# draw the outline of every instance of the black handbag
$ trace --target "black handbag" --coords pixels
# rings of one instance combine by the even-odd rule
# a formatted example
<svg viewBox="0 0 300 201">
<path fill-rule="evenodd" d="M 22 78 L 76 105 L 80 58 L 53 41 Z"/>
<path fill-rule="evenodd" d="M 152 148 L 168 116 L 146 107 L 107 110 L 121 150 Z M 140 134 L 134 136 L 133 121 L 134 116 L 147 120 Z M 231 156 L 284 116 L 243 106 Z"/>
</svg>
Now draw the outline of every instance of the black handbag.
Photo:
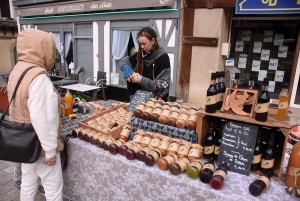
<svg viewBox="0 0 300 201">
<path fill-rule="evenodd" d="M 41 149 L 41 144 L 35 131 L 32 124 L 27 124 L 9 121 L 4 119 L 5 116 L 13 99 L 15 98 L 16 92 L 22 80 L 27 72 L 34 67 L 30 67 L 23 72 L 16 86 L 11 99 L 5 111 L 0 120 L 0 160 L 15 162 L 22 163 L 33 163 L 37 161 L 40 155 Z"/>
</svg>

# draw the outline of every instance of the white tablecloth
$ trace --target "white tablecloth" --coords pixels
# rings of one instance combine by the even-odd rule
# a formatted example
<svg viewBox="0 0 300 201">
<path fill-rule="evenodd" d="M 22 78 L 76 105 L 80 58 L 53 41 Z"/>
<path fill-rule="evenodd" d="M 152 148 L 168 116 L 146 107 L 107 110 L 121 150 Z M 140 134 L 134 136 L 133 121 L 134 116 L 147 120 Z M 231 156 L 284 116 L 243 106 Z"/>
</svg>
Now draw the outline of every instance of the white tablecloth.
<svg viewBox="0 0 300 201">
<path fill-rule="evenodd" d="M 153 200 L 195 200 L 218 201 L 222 200 L 226 201 L 233 200 L 240 201 L 244 200 L 251 201 L 259 201 L 263 200 L 274 201 L 284 201 L 299 200 L 293 195 L 286 193 L 283 181 L 272 180 L 271 184 L 263 193 L 260 197 L 255 197 L 250 194 L 248 190 L 249 184 L 259 176 L 251 173 L 249 177 L 237 173 L 229 172 L 222 190 L 213 190 L 210 185 L 204 184 L 198 179 L 194 180 L 187 177 L 184 172 L 176 176 L 172 175 L 169 171 L 162 171 L 156 165 L 149 167 L 137 160 L 130 161 L 119 154 L 113 155 L 106 151 L 79 139 L 69 139 L 68 152 L 69 156 L 68 167 L 63 173 L 64 183 L 63 193 L 66 198 L 76 201 L 96 201 L 131 200 L 144 201 Z"/>
</svg>

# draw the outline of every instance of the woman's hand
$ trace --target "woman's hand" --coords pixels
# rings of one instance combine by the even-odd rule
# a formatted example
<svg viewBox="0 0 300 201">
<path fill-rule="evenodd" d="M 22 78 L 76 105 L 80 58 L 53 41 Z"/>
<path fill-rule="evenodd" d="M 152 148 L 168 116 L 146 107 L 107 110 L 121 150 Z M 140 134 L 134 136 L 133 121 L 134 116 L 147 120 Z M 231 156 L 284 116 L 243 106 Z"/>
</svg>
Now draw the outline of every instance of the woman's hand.
<svg viewBox="0 0 300 201">
<path fill-rule="evenodd" d="M 138 73 L 133 73 L 130 77 L 131 81 L 134 83 L 140 83 L 140 82 L 142 78 L 142 76 Z"/>
</svg>

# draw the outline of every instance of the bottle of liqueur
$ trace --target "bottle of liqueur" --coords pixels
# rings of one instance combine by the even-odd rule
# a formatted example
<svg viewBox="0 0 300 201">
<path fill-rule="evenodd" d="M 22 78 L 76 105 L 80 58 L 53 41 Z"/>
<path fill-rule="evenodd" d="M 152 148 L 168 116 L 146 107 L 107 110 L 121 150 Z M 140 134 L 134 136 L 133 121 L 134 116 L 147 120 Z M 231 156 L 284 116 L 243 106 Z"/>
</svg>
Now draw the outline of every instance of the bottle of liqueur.
<svg viewBox="0 0 300 201">
<path fill-rule="evenodd" d="M 221 121 L 221 124 L 220 129 L 215 138 L 216 138 L 214 150 L 214 160 L 217 161 L 218 159 L 218 158 L 220 151 L 220 147 L 222 140 L 222 135 L 224 126 L 226 122 L 225 121 Z"/>
<path fill-rule="evenodd" d="M 220 79 L 220 72 L 216 72 L 216 82 L 215 84 L 217 92 L 217 110 L 221 109 L 220 100 L 221 102 L 221 89 L 219 81 Z"/>
<path fill-rule="evenodd" d="M 248 89 L 254 89 L 255 81 L 255 76 L 256 75 L 252 74 L 251 73 L 248 85 Z M 252 108 L 253 103 L 245 103 L 243 109 L 244 112 L 250 113 Z M 248 99 L 251 99 L 251 95 L 254 95 L 252 94 L 248 94 L 250 95 Z"/>
<path fill-rule="evenodd" d="M 284 82 L 283 85 L 281 93 L 280 91 L 279 100 L 278 109 L 276 117 L 276 120 L 280 121 L 284 121 L 285 119 L 286 114 L 288 107 L 288 87 L 289 87 L 288 83 Z"/>
<path fill-rule="evenodd" d="M 232 88 L 240 88 L 239 81 L 239 77 L 240 73 L 235 73 L 235 77 L 233 83 Z"/>
<path fill-rule="evenodd" d="M 202 170 L 199 175 L 200 181 L 204 183 L 210 183 L 210 181 L 213 175 L 215 168 L 214 163 L 214 159 L 215 158 L 211 157 L 208 162 L 205 163 L 202 169 Z"/>
<path fill-rule="evenodd" d="M 225 75 L 225 71 L 221 71 L 220 74 L 220 79 L 219 84 L 221 89 L 220 102 L 220 107 L 222 107 L 224 98 L 225 90 L 226 92 L 226 87 L 224 81 Z"/>
<path fill-rule="evenodd" d="M 215 86 L 216 76 L 215 72 L 214 74 L 213 72 L 211 75 L 211 80 L 210 85 L 207 91 L 206 102 L 205 112 L 210 113 L 215 113 L 217 108 L 217 90 Z"/>
<path fill-rule="evenodd" d="M 258 97 L 257 104 L 255 110 L 255 120 L 262 122 L 266 122 L 267 120 L 269 108 L 269 104 L 270 98 L 268 91 L 268 89 L 269 79 L 265 78 L 264 78 L 262 91 Z"/>
<path fill-rule="evenodd" d="M 259 176 L 258 178 L 249 185 L 249 192 L 254 196 L 260 196 L 262 194 L 263 190 L 267 188 L 270 184 L 271 182 L 270 178 L 273 176 L 274 172 L 272 171 L 271 171 L 267 173 L 269 174 Z"/>
<path fill-rule="evenodd" d="M 285 183 L 288 187 L 299 188 L 300 186 L 300 142 L 297 142 L 297 143 L 293 145 L 286 172 L 285 179 Z"/>
<path fill-rule="evenodd" d="M 187 176 L 193 179 L 194 179 L 198 178 L 199 174 L 202 169 L 203 165 L 201 161 L 202 160 L 197 159 L 195 161 L 194 159 L 186 170 L 186 172 Z"/>
<path fill-rule="evenodd" d="M 261 161 L 262 155 L 262 151 L 261 134 L 261 128 L 258 129 L 258 130 L 256 142 L 255 146 L 254 153 L 252 161 L 251 168 L 249 168 L 253 171 L 258 171 L 260 168 Z"/>
<path fill-rule="evenodd" d="M 272 128 L 270 134 L 269 140 L 268 141 L 267 146 L 262 155 L 262 157 L 260 169 L 261 173 L 265 174 L 265 176 L 268 172 L 272 171 L 274 165 L 275 157 L 275 149 L 274 151 L 275 145 L 275 135 L 274 128 Z"/>
<path fill-rule="evenodd" d="M 227 172 L 227 165 L 223 163 L 224 164 L 222 164 L 218 167 L 213 175 L 212 179 L 210 181 L 210 185 L 213 189 L 218 190 L 222 189 L 224 182 L 225 178 L 226 180 Z"/>
<path fill-rule="evenodd" d="M 203 157 L 206 159 L 211 159 L 209 158 L 214 157 L 214 151 L 215 139 L 213 129 L 214 129 L 214 125 L 213 121 L 210 121 L 209 131 L 208 132 L 205 138 L 204 147 Z"/>
</svg>

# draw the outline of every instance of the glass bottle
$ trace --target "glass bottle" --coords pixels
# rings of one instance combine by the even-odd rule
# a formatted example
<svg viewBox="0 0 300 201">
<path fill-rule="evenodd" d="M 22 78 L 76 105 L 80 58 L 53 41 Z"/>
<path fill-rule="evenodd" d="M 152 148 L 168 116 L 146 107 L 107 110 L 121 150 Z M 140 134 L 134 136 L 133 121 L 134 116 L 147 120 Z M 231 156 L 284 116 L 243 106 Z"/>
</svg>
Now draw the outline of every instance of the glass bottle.
<svg viewBox="0 0 300 201">
<path fill-rule="evenodd" d="M 176 156 L 179 148 L 179 145 L 181 141 L 182 140 L 173 138 L 167 150 L 167 155 L 172 154 L 176 154 Z"/>
<path fill-rule="evenodd" d="M 141 115 L 146 107 L 146 103 L 140 101 L 139 100 L 138 105 L 133 112 L 134 116 L 138 118 L 142 117 L 141 116 Z"/>
<path fill-rule="evenodd" d="M 167 102 L 162 108 L 163 110 L 161 114 L 158 118 L 158 122 L 162 123 L 163 124 L 167 124 L 167 121 L 169 116 L 171 112 L 171 108 L 169 104 Z"/>
<path fill-rule="evenodd" d="M 153 137 L 149 145 L 149 147 L 152 151 L 153 150 L 159 147 L 162 139 L 163 135 L 157 133 L 153 133 Z"/>
<path fill-rule="evenodd" d="M 180 110 L 180 114 L 176 122 L 176 126 L 179 128 L 184 128 L 186 126 L 186 122 L 187 122 L 189 116 L 189 112 L 188 111 Z"/>
<path fill-rule="evenodd" d="M 266 122 L 267 120 L 269 108 L 270 97 L 268 93 L 268 86 L 269 80 L 266 78 L 264 78 L 262 91 L 258 97 L 257 104 L 255 108 L 255 120 L 262 122 Z"/>
<path fill-rule="evenodd" d="M 220 148 L 222 140 L 222 135 L 224 126 L 226 122 L 224 121 L 222 121 L 221 124 L 220 129 L 216 136 L 216 138 L 214 150 L 214 160 L 217 161 L 218 159 L 219 154 L 220 152 Z"/>
<path fill-rule="evenodd" d="M 271 171 L 272 171 L 274 165 L 275 157 L 275 152 L 274 148 L 275 144 L 275 135 L 274 128 L 272 128 L 270 134 L 270 135 L 267 146 L 262 155 L 262 157 L 260 169 L 261 173 L 266 174 Z"/>
<path fill-rule="evenodd" d="M 144 159 L 146 155 L 147 154 L 151 152 L 151 149 L 147 146 L 145 147 L 144 147 L 140 150 L 138 151 L 136 155 L 137 159 L 143 162 L 144 162 Z"/>
<path fill-rule="evenodd" d="M 136 158 L 136 153 L 143 148 L 140 144 L 136 143 L 132 146 L 132 147 L 127 150 L 125 155 L 128 160 L 132 160 Z"/>
<path fill-rule="evenodd" d="M 157 101 L 154 107 L 154 109 L 151 115 L 150 114 L 150 119 L 155 122 L 158 122 L 158 119 L 161 114 L 163 110 L 163 107 L 162 109 L 164 102 L 163 100 L 159 100 L 161 101 Z"/>
<path fill-rule="evenodd" d="M 214 163 L 214 159 L 215 158 L 211 157 L 208 162 L 205 163 L 202 169 L 202 170 L 199 175 L 200 181 L 204 183 L 209 183 L 213 175 L 215 168 Z"/>
<path fill-rule="evenodd" d="M 182 172 L 186 170 L 190 164 L 189 160 L 185 158 L 181 158 L 169 166 L 170 173 L 174 175 L 177 175 Z"/>
<path fill-rule="evenodd" d="M 188 112 L 189 112 L 189 116 L 186 122 L 186 128 L 193 130 L 196 128 L 196 123 L 198 111 L 199 110 L 195 107 L 191 107 Z"/>
<path fill-rule="evenodd" d="M 176 122 L 180 114 L 180 110 L 176 108 L 172 107 L 172 110 L 168 118 L 167 124 L 170 126 L 175 126 L 176 124 Z"/>
<path fill-rule="evenodd" d="M 157 164 L 159 168 L 159 169 L 164 170 L 169 169 L 169 166 L 174 163 L 174 162 L 178 160 L 178 156 L 174 154 L 171 154 L 167 155 L 158 159 Z"/>
<path fill-rule="evenodd" d="M 188 154 L 188 160 L 192 162 L 193 161 L 200 158 L 201 154 L 203 150 L 203 147 L 199 144 L 192 144 Z"/>
<path fill-rule="evenodd" d="M 151 132 L 145 132 L 145 133 L 141 141 L 140 140 L 140 144 L 144 147 L 149 145 L 152 139 L 153 135 L 153 133 Z"/>
<path fill-rule="evenodd" d="M 115 154 L 119 152 L 119 147 L 123 145 L 125 142 L 123 139 L 119 139 L 117 140 L 108 146 L 108 149 L 111 154 Z"/>
<path fill-rule="evenodd" d="M 102 142 L 107 139 L 108 139 L 107 135 L 101 135 L 103 134 L 99 135 L 100 136 L 96 137 L 96 146 L 100 148 L 102 148 Z"/>
<path fill-rule="evenodd" d="M 216 170 L 212 177 L 212 179 L 210 181 L 210 185 L 213 189 L 218 190 L 220 190 L 223 186 L 225 178 L 226 180 L 227 172 L 227 165 L 225 164 L 221 164 Z"/>
<path fill-rule="evenodd" d="M 148 166 L 153 166 L 154 164 L 155 163 L 156 163 L 159 158 L 163 156 L 162 155 L 161 152 L 157 149 L 155 149 L 153 150 L 145 156 L 144 161 L 144 163 Z"/>
<path fill-rule="evenodd" d="M 250 170 L 251 169 L 253 171 L 258 171 L 260 168 L 261 161 L 262 155 L 262 149 L 261 144 L 262 146 L 261 139 L 261 128 L 258 129 L 258 130 L 256 142 L 254 151 L 253 158 L 251 166 Z"/>
<path fill-rule="evenodd" d="M 248 89 L 254 89 L 255 81 L 255 76 L 254 74 L 250 74 L 250 78 L 248 84 Z M 253 103 L 245 103 L 243 107 L 243 111 L 249 113 L 251 113 Z M 247 99 L 250 99 L 251 95 L 254 95 L 251 93 L 249 93 L 249 98 Z"/>
<path fill-rule="evenodd" d="M 274 174 L 273 171 L 270 171 L 268 174 L 259 176 L 257 179 L 252 182 L 249 186 L 249 192 L 254 196 L 260 196 L 265 188 L 266 188 L 270 185 L 271 181 L 271 179 L 270 179 L 273 175 Z"/>
<path fill-rule="evenodd" d="M 284 121 L 287 113 L 288 107 L 288 103 L 289 99 L 288 94 L 289 96 L 288 91 L 288 87 L 289 87 L 288 83 L 284 82 L 283 85 L 281 93 L 280 91 L 279 100 L 278 109 L 276 117 L 276 120 L 280 121 Z"/>
<path fill-rule="evenodd" d="M 132 129 L 130 125 L 126 124 L 123 128 L 121 132 L 118 137 L 119 139 L 123 139 L 121 140 L 127 141 L 128 138 L 130 134 Z"/>
<path fill-rule="evenodd" d="M 149 120 L 150 119 L 150 115 L 151 115 L 153 111 L 153 107 L 155 107 L 151 105 L 147 105 L 147 106 L 144 110 L 141 115 L 141 118 L 144 120 Z"/>
<path fill-rule="evenodd" d="M 235 73 L 235 77 L 233 83 L 232 88 L 240 88 L 239 81 L 239 77 L 240 73 Z"/>
<path fill-rule="evenodd" d="M 158 149 L 159 149 L 163 156 L 166 156 L 167 155 L 167 151 L 169 146 L 171 142 L 171 138 L 166 136 L 162 136 L 161 139 L 160 143 L 158 147 Z"/>
<path fill-rule="evenodd" d="M 73 107 L 72 103 L 73 99 L 72 95 L 68 89 L 64 97 L 65 103 L 65 115 L 67 116 L 73 113 Z"/>
<path fill-rule="evenodd" d="M 119 153 L 124 156 L 126 155 L 126 151 L 130 148 L 135 144 L 133 141 L 127 141 L 127 142 L 119 147 Z"/>
<path fill-rule="evenodd" d="M 178 153 L 177 151 L 177 156 L 180 158 L 186 158 L 188 155 L 190 148 L 192 144 L 192 143 L 189 142 L 184 140 L 181 140 L 181 142 L 179 146 Z"/>
<path fill-rule="evenodd" d="M 214 127 L 214 125 L 213 121 L 210 121 L 209 131 L 208 132 L 205 138 L 204 147 L 203 145 L 204 150 L 203 152 L 203 156 L 205 159 L 209 159 L 214 156 L 214 151 L 215 139 L 213 131 Z"/>
<path fill-rule="evenodd" d="M 115 139 L 110 136 L 109 135 L 108 139 L 104 140 L 102 143 L 102 148 L 107 151 L 110 144 L 111 144 L 116 141 L 115 140 Z"/>
<path fill-rule="evenodd" d="M 210 113 L 215 113 L 217 108 L 217 90 L 215 86 L 216 75 L 217 74 L 213 73 L 211 75 L 211 80 L 210 85 L 207 91 L 206 98 L 206 103 L 205 112 Z"/>
<path fill-rule="evenodd" d="M 225 75 L 225 71 L 221 71 L 220 74 L 220 82 L 219 80 L 221 90 L 220 101 L 220 106 L 222 107 L 224 99 L 224 95 L 226 90 L 226 87 L 224 81 Z"/>
<path fill-rule="evenodd" d="M 221 107 L 220 103 L 221 105 L 220 99 L 221 101 L 221 89 L 219 81 L 220 79 L 220 72 L 216 72 L 216 81 L 215 85 L 217 92 L 217 109 L 218 111 Z"/>
<path fill-rule="evenodd" d="M 288 164 L 285 177 L 285 184 L 290 187 L 299 188 L 300 186 L 300 173 L 299 175 L 300 169 L 300 141 L 295 144 L 294 144 L 292 148 L 291 153 Z"/>
<path fill-rule="evenodd" d="M 196 179 L 199 175 L 199 174 L 202 169 L 203 165 L 201 161 L 202 160 L 197 159 L 195 161 L 194 159 L 186 170 L 186 172 L 187 176 L 193 179 Z"/>
</svg>

